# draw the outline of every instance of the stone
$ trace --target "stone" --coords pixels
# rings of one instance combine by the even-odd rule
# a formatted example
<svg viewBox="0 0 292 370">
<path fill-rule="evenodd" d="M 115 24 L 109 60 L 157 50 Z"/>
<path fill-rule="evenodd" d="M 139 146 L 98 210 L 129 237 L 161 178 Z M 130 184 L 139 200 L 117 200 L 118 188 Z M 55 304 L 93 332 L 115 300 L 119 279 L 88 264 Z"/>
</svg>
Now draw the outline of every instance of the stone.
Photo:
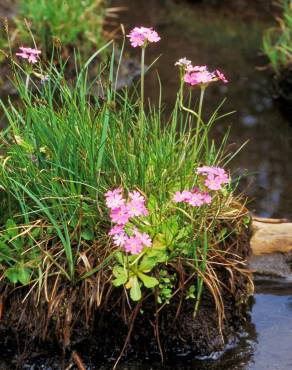
<svg viewBox="0 0 292 370">
<path fill-rule="evenodd" d="M 281 220 L 273 219 L 267 219 L 253 218 L 252 225 L 252 229 L 251 248 L 254 255 L 258 255 L 276 253 L 287 253 L 292 252 L 292 222 L 287 222 Z"/>
</svg>

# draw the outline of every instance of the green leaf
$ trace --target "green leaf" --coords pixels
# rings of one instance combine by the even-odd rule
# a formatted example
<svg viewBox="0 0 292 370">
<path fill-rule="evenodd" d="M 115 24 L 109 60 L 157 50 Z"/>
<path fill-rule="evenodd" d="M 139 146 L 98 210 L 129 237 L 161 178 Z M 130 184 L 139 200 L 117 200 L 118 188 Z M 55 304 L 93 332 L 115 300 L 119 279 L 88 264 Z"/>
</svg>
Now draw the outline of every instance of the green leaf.
<svg viewBox="0 0 292 370">
<path fill-rule="evenodd" d="M 116 252 L 115 255 L 116 260 L 120 263 L 118 264 L 124 265 L 124 254 L 121 252 Z"/>
<path fill-rule="evenodd" d="M 126 273 L 126 269 L 125 271 L 124 267 L 120 266 L 115 266 L 112 271 L 114 276 L 117 277 Z"/>
<path fill-rule="evenodd" d="M 150 195 L 147 200 L 147 207 L 149 211 L 150 214 L 154 213 L 155 215 L 155 211 L 157 207 L 157 201 L 155 196 L 151 195 Z"/>
<path fill-rule="evenodd" d="M 5 242 L 5 241 L 0 239 L 0 262 L 4 261 L 9 263 L 10 259 L 11 261 L 10 255 L 11 257 L 11 248 L 9 248 Z"/>
<path fill-rule="evenodd" d="M 34 227 L 32 231 L 31 232 L 31 233 L 34 238 L 35 239 L 36 239 L 40 236 L 41 232 L 41 228 L 37 227 L 35 229 Z"/>
<path fill-rule="evenodd" d="M 126 278 L 122 276 L 121 276 L 117 278 L 113 280 L 112 279 L 112 284 L 116 287 L 118 287 L 125 284 L 127 282 L 127 278 Z"/>
<path fill-rule="evenodd" d="M 220 242 L 222 239 L 223 241 L 228 232 L 227 228 L 223 228 L 220 232 L 219 234 L 219 238 Z"/>
<path fill-rule="evenodd" d="M 121 266 L 115 266 L 113 269 L 113 275 L 117 278 L 112 281 L 113 285 L 117 287 L 126 283 L 128 279 L 128 274 L 127 270 L 126 270 Z"/>
<path fill-rule="evenodd" d="M 138 272 L 138 275 L 139 277 L 142 281 L 146 288 L 152 288 L 159 284 L 159 281 L 155 278 L 147 275 L 140 272 Z"/>
<path fill-rule="evenodd" d="M 154 242 L 152 248 L 149 248 L 146 253 L 147 253 L 148 257 L 153 258 L 155 258 L 156 262 L 157 263 L 161 263 L 167 261 L 168 257 L 166 246 L 162 244 L 159 243 L 161 242 Z"/>
<path fill-rule="evenodd" d="M 177 235 L 176 240 L 178 241 L 182 239 L 184 240 L 185 239 L 190 236 L 193 232 L 193 225 L 190 224 L 190 225 L 184 227 L 180 229 Z"/>
<path fill-rule="evenodd" d="M 17 145 L 21 146 L 24 150 L 31 154 L 33 153 L 34 149 L 32 145 L 23 140 L 24 139 L 17 135 L 14 136 L 14 137 L 17 144 Z"/>
<path fill-rule="evenodd" d="M 9 237 L 10 238 L 14 238 L 18 236 L 18 229 L 17 225 L 12 219 L 8 219 L 6 222 L 6 231 Z"/>
<path fill-rule="evenodd" d="M 142 259 L 139 265 L 139 271 L 146 272 L 150 272 L 157 264 L 157 259 L 154 257 L 150 257 L 146 255 L 142 258 Z"/>
<path fill-rule="evenodd" d="M 81 237 L 85 240 L 90 241 L 94 239 L 95 237 L 94 233 L 92 233 L 94 232 L 88 229 L 86 229 L 81 232 Z"/>
<path fill-rule="evenodd" d="M 21 267 L 19 267 L 18 272 L 18 280 L 24 285 L 29 283 L 31 274 L 32 272 L 29 268 Z"/>
<path fill-rule="evenodd" d="M 5 276 L 13 283 L 15 284 L 18 282 L 19 282 L 24 285 L 29 283 L 30 279 L 30 276 L 32 272 L 31 269 L 27 268 L 22 265 L 18 265 L 20 266 L 12 267 L 8 268 L 5 272 Z"/>
<path fill-rule="evenodd" d="M 131 277 L 129 282 L 131 286 L 130 291 L 130 296 L 133 301 L 138 301 L 141 299 L 142 295 L 139 283 L 137 276 L 132 276 L 134 277 Z"/>
<path fill-rule="evenodd" d="M 10 280 L 10 282 L 14 283 L 15 285 L 18 281 L 18 269 L 14 267 L 11 267 L 6 270 L 4 275 Z"/>
</svg>

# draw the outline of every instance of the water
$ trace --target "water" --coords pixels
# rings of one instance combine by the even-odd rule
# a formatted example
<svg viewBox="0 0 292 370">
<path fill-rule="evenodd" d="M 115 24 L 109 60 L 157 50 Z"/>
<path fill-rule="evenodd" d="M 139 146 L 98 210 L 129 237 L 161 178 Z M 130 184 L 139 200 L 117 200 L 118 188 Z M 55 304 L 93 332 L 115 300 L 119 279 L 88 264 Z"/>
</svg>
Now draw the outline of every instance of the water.
<svg viewBox="0 0 292 370">
<path fill-rule="evenodd" d="M 137 25 L 153 26 L 162 35 L 162 40 L 156 45 L 151 45 L 147 50 L 146 62 L 151 63 L 158 55 L 162 54 L 154 69 L 147 76 L 147 95 L 155 102 L 158 98 L 157 68 L 164 88 L 162 99 L 167 112 L 175 100 L 178 84 L 177 70 L 174 66 L 175 61 L 185 56 L 200 65 L 207 64 L 212 69 L 218 68 L 223 70 L 230 80 L 227 86 L 216 84 L 208 89 L 205 110 L 206 118 L 225 96 L 227 100 L 223 108 L 224 112 L 236 110 L 235 114 L 217 124 L 214 135 L 219 138 L 231 124 L 232 127 L 230 141 L 238 146 L 248 140 L 248 144 L 238 155 L 231 165 L 234 172 L 241 175 L 246 173 L 250 175 L 242 181 L 241 190 L 245 191 L 250 199 L 249 208 L 258 215 L 268 217 L 283 217 L 292 218 L 292 198 L 290 194 L 292 183 L 292 167 L 290 163 L 292 156 L 292 127 L 286 118 L 282 116 L 276 103 L 272 98 L 272 78 L 268 72 L 262 68 L 268 64 L 261 52 L 262 35 L 264 30 L 274 25 L 274 16 L 255 4 L 259 2 L 245 2 L 249 5 L 240 12 L 235 8 L 223 7 L 219 9 L 205 5 L 208 1 L 202 3 L 196 2 L 161 0 L 149 0 L 139 2 L 139 6 L 132 0 L 115 0 L 112 5 L 122 5 L 128 7 L 128 11 L 121 13 L 120 20 L 128 30 Z M 128 52 L 139 59 L 139 50 L 128 47 Z"/>
</svg>

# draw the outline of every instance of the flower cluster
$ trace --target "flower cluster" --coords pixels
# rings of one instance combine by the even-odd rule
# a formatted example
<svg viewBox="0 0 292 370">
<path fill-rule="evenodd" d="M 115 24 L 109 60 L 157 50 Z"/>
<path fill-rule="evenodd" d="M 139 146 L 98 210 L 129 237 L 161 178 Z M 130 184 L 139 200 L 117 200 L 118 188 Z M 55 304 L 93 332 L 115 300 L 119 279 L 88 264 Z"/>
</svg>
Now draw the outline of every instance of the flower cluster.
<svg viewBox="0 0 292 370">
<path fill-rule="evenodd" d="M 161 39 L 157 32 L 152 29 L 153 28 L 139 27 L 135 27 L 134 29 L 130 31 L 129 35 L 126 36 L 129 37 L 132 47 L 144 47 L 149 43 L 157 42 Z"/>
<path fill-rule="evenodd" d="M 183 69 L 185 73 L 184 77 L 184 81 L 192 86 L 199 85 L 205 85 L 219 80 L 225 83 L 229 83 L 224 74 L 217 70 L 213 71 L 215 72 L 210 72 L 206 66 L 193 66 L 191 61 L 186 59 L 187 58 L 183 58 L 176 61 L 175 65 Z"/>
<path fill-rule="evenodd" d="M 184 81 L 189 84 L 193 86 L 198 85 L 202 85 L 207 84 L 220 80 L 225 83 L 229 81 L 225 78 L 224 74 L 217 70 L 214 72 L 210 72 L 207 67 L 208 66 L 195 66 L 189 65 L 186 69 L 186 73 L 184 77 Z"/>
<path fill-rule="evenodd" d="M 187 203 L 192 206 L 196 207 L 200 207 L 204 205 L 205 204 L 210 204 L 212 200 L 212 199 L 211 195 L 207 192 L 200 191 L 200 189 L 196 187 L 191 191 L 187 191 L 185 190 L 181 192 L 176 192 L 173 198 L 173 199 L 176 203 L 183 202 Z"/>
<path fill-rule="evenodd" d="M 200 207 L 206 204 L 210 204 L 212 201 L 212 197 L 207 190 L 216 191 L 221 190 L 223 184 L 227 184 L 229 181 L 229 177 L 223 168 L 217 167 L 202 166 L 202 167 L 197 168 L 196 174 L 204 176 L 204 184 L 205 189 L 202 190 L 196 187 L 191 191 L 185 190 L 181 192 L 177 192 L 174 194 L 173 201 L 177 203 L 183 202 L 195 207 Z"/>
<path fill-rule="evenodd" d="M 21 47 L 19 48 L 20 52 L 18 53 L 16 53 L 16 55 L 23 59 L 28 61 L 28 63 L 33 64 L 37 63 L 38 62 L 40 57 L 41 51 L 37 49 L 25 47 Z"/>
<path fill-rule="evenodd" d="M 222 189 L 222 184 L 226 184 L 229 183 L 229 177 L 225 170 L 223 168 L 217 167 L 202 166 L 197 169 L 197 174 L 200 175 L 206 176 L 204 184 L 208 189 L 216 191 Z"/>
<path fill-rule="evenodd" d="M 139 254 L 144 247 L 151 247 L 152 243 L 148 234 L 141 232 L 135 227 L 131 226 L 130 222 L 131 218 L 148 215 L 148 211 L 145 205 L 145 199 L 138 191 L 129 192 L 127 201 L 123 196 L 121 187 L 108 192 L 105 195 L 107 207 L 111 210 L 110 215 L 112 222 L 116 224 L 109 232 L 109 235 L 112 236 L 114 244 L 119 247 L 123 247 L 125 251 L 131 254 Z"/>
</svg>

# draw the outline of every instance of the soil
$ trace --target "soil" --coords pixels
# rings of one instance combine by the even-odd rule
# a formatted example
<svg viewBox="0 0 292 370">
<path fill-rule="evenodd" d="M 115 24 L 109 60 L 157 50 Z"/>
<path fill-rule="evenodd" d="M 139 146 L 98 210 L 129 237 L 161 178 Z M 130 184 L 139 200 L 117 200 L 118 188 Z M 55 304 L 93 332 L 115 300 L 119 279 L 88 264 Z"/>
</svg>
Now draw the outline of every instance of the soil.
<svg viewBox="0 0 292 370">
<path fill-rule="evenodd" d="M 20 300 L 24 298 L 26 292 L 22 290 L 16 291 L 7 296 L 1 307 L 5 309 L 0 325 L 0 357 L 7 360 L 10 365 L 5 370 L 13 369 L 24 364 L 42 364 L 42 370 L 45 363 L 52 369 L 59 369 L 71 362 L 71 354 L 75 349 L 85 362 L 89 361 L 96 364 L 105 359 L 117 359 L 128 337 L 128 342 L 123 355 L 128 358 L 140 358 L 159 357 L 162 353 L 164 358 L 169 359 L 182 355 L 203 356 L 222 350 L 227 342 L 234 339 L 243 321 L 247 319 L 246 303 L 249 294 L 248 277 L 235 270 L 233 272 L 233 286 L 230 285 L 231 276 L 227 270 L 221 267 L 216 269 L 217 276 L 223 284 L 221 291 L 226 316 L 222 323 L 221 332 L 218 323 L 218 316 L 213 297 L 206 287 L 204 288 L 197 317 L 193 318 L 194 308 L 194 300 L 183 299 L 178 295 L 156 315 L 156 309 L 153 294 L 145 297 L 142 308 L 139 304 L 130 311 L 124 295 L 116 288 L 111 292 L 110 298 L 105 306 L 88 318 L 82 308 L 84 300 L 83 289 L 74 289 L 63 286 L 62 289 L 65 295 L 59 303 L 60 308 L 59 313 L 62 318 L 50 317 L 49 309 L 46 303 L 35 305 L 35 299 L 32 294 L 23 304 Z M 245 259 L 250 254 L 249 237 L 249 231 L 239 237 L 239 242 L 232 246 L 232 252 Z M 2 293 L 5 297 L 5 286 L 2 284 Z M 138 315 L 133 321 L 134 313 Z M 62 305 L 65 314 L 62 316 Z M 128 335 L 132 325 L 132 333 Z"/>
</svg>

